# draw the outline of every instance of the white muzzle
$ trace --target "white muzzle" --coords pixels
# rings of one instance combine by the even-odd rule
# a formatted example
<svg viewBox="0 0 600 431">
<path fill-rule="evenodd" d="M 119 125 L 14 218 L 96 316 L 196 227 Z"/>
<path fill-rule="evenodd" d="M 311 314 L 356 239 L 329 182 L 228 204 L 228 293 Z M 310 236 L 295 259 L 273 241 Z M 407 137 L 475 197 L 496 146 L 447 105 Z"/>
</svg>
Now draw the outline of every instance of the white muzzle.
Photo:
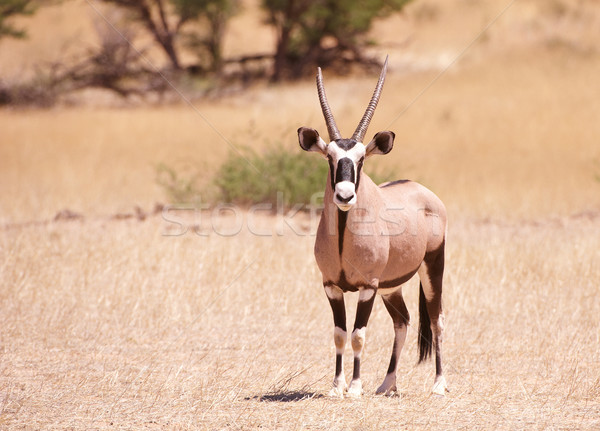
<svg viewBox="0 0 600 431">
<path fill-rule="evenodd" d="M 333 201 L 338 207 L 341 211 L 346 211 L 350 210 L 353 205 L 356 204 L 357 199 L 356 196 L 355 184 L 350 181 L 341 181 L 335 185 L 335 190 L 334 194 Z"/>
</svg>

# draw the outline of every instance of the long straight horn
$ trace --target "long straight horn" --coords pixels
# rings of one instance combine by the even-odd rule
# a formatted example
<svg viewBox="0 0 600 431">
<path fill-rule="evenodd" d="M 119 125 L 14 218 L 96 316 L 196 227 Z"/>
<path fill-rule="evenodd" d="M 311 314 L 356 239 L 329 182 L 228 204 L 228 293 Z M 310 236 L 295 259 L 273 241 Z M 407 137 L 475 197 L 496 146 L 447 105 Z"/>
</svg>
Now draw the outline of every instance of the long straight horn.
<svg viewBox="0 0 600 431">
<path fill-rule="evenodd" d="M 317 74 L 317 86 L 320 103 L 321 107 L 326 123 L 330 139 L 330 141 L 334 141 L 341 138 L 341 135 L 338 129 L 336 124 L 332 113 L 327 100 L 323 83 L 323 79 L 321 69 L 319 66 Z"/>
<path fill-rule="evenodd" d="M 365 112 L 359 124 L 352 137 L 355 141 L 362 142 L 370 123 L 379 100 L 385 79 L 387 69 L 388 59 L 387 55 L 378 81 L 371 99 Z"/>
</svg>

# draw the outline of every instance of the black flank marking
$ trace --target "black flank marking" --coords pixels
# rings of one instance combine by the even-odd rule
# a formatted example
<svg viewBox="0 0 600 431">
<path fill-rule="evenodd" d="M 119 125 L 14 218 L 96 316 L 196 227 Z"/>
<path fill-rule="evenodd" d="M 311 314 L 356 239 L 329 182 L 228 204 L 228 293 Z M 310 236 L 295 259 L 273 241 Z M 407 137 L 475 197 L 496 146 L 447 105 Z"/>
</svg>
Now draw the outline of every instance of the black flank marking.
<svg viewBox="0 0 600 431">
<path fill-rule="evenodd" d="M 353 139 L 339 139 L 335 141 L 338 147 L 343 150 L 347 151 L 354 147 L 354 146 L 359 142 Z"/>
<path fill-rule="evenodd" d="M 324 285 L 334 285 L 338 287 L 344 292 L 356 292 L 359 290 L 359 286 L 351 284 L 346 278 L 344 270 L 341 270 L 340 276 L 338 280 L 339 281 L 332 282 L 334 281 L 328 282 Z"/>
<path fill-rule="evenodd" d="M 344 235 L 345 231 L 348 213 L 338 209 L 337 214 L 338 212 L 338 249 L 340 258 L 341 258 L 343 250 Z M 337 285 L 340 287 L 342 286 Z"/>
<path fill-rule="evenodd" d="M 405 283 L 409 280 L 415 275 L 418 270 L 418 268 L 399 278 L 391 280 L 381 281 L 380 280 L 379 287 L 382 288 L 389 288 L 399 286 Z"/>
</svg>

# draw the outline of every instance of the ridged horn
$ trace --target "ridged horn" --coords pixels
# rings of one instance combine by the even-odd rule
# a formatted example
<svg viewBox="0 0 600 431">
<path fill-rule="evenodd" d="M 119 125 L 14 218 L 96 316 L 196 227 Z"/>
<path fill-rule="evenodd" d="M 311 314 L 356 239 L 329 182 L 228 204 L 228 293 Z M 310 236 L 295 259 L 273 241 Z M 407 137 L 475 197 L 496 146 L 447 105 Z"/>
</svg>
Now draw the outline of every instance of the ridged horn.
<svg viewBox="0 0 600 431">
<path fill-rule="evenodd" d="M 352 137 L 355 141 L 362 142 L 366 133 L 378 103 L 381 93 L 385 79 L 387 69 L 388 59 L 387 55 L 378 81 L 372 97 L 364 114 Z"/>
<path fill-rule="evenodd" d="M 321 107 L 326 123 L 330 139 L 330 141 L 334 141 L 341 138 L 341 135 L 338 129 L 336 124 L 332 113 L 327 100 L 323 83 L 323 79 L 321 69 L 319 66 L 317 73 L 317 77 L 316 79 L 319 98 Z"/>
</svg>

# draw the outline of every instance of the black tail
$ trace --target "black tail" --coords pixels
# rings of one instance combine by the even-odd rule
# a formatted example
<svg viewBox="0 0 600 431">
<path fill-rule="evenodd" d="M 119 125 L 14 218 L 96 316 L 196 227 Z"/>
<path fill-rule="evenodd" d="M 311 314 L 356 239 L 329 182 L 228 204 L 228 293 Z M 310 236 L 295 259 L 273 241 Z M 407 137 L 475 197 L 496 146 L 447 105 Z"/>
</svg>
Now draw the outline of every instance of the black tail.
<svg viewBox="0 0 600 431">
<path fill-rule="evenodd" d="M 432 352 L 433 342 L 430 319 L 427 308 L 425 296 L 422 285 L 420 282 L 419 293 L 419 315 L 420 319 L 419 324 L 418 340 L 419 354 L 419 364 L 430 357 Z"/>
</svg>

